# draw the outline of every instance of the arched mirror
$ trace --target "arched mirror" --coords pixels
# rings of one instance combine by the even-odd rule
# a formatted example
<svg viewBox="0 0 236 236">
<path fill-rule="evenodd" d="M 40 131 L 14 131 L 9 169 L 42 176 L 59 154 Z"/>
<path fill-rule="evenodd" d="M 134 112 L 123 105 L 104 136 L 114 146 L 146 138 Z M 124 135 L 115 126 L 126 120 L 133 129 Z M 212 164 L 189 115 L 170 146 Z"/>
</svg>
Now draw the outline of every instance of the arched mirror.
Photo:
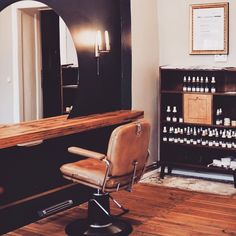
<svg viewBox="0 0 236 236">
<path fill-rule="evenodd" d="M 0 12 L 0 92 L 1 96 L 0 103 L 0 124 L 8 124 L 54 116 L 68 113 L 73 103 L 75 93 L 75 89 L 78 85 L 78 64 L 76 50 L 69 31 L 63 20 L 49 7 L 39 2 L 33 1 L 19 1 L 9 6 Z"/>
</svg>

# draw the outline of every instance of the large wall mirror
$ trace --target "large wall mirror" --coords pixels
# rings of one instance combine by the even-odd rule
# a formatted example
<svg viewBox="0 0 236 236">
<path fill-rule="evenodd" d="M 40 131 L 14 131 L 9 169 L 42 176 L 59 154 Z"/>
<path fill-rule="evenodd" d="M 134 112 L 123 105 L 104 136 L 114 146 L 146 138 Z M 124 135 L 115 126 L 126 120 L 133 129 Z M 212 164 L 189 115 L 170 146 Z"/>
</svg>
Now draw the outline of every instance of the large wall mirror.
<svg viewBox="0 0 236 236">
<path fill-rule="evenodd" d="M 0 108 L 1 112 L 0 119 L 0 124 L 10 124 L 25 121 L 38 119 L 68 113 L 73 103 L 75 89 L 78 85 L 78 62 L 77 55 L 72 38 L 68 29 L 63 20 L 48 6 L 42 3 L 35 1 L 20 1 L 9 6 L 0 12 L 0 90 L 1 97 L 0 102 Z"/>
</svg>

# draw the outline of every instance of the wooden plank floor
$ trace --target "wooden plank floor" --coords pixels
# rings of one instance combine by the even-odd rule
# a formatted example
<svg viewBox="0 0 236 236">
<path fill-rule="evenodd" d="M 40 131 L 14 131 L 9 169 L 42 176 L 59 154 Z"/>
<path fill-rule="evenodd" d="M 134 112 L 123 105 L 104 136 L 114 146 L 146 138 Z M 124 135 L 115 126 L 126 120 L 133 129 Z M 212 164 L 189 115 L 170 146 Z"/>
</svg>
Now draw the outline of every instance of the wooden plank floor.
<svg viewBox="0 0 236 236">
<path fill-rule="evenodd" d="M 134 229 L 131 236 L 154 236 L 158 235 L 175 236 L 182 236 L 221 235 L 236 235 L 236 196 L 224 196 L 200 193 L 185 191 L 157 186 L 153 186 L 141 184 L 137 184 L 132 193 L 123 191 L 113 194 L 116 199 L 131 211 L 122 218 L 132 223 Z M 6 234 L 8 236 L 61 236 L 65 235 L 64 230 L 65 225 L 79 217 L 85 217 L 87 204 L 82 205 L 55 215 Z M 113 213 L 117 213 L 116 209 L 112 207 Z"/>
</svg>

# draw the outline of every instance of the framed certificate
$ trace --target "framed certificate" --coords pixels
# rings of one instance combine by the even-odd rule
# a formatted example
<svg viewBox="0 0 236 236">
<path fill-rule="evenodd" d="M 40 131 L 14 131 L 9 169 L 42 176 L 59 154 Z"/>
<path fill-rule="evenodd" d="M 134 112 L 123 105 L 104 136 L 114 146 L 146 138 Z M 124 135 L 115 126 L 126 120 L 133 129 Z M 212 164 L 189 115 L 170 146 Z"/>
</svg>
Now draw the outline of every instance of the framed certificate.
<svg viewBox="0 0 236 236">
<path fill-rule="evenodd" d="M 212 3 L 210 4 L 196 4 L 190 5 L 190 54 L 228 54 L 228 27 L 229 3 Z"/>
</svg>

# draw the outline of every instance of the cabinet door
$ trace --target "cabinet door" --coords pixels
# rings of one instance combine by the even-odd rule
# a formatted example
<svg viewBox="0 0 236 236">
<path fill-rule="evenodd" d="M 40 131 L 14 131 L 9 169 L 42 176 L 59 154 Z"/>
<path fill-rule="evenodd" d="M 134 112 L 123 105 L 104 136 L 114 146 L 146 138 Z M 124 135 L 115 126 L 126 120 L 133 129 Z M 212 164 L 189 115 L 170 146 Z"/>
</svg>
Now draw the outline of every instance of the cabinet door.
<svg viewBox="0 0 236 236">
<path fill-rule="evenodd" d="M 187 123 L 191 123 L 208 124 L 212 124 L 212 95 L 191 94 L 184 94 L 184 122 Z"/>
</svg>

